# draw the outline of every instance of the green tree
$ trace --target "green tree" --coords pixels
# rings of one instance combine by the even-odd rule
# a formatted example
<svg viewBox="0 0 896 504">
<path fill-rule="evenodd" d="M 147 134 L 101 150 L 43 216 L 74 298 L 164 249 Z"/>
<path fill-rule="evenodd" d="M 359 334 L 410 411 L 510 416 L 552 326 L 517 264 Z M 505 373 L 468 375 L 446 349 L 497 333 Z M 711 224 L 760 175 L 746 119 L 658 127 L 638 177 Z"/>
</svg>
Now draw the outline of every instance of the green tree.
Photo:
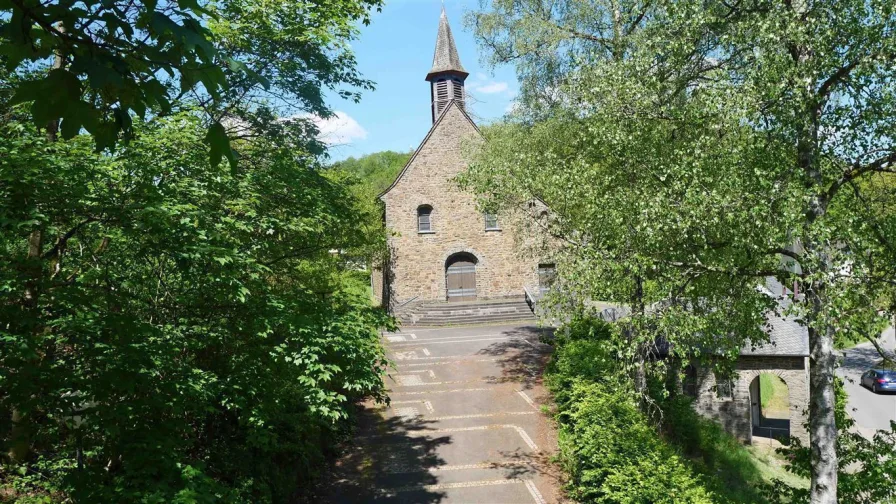
<svg viewBox="0 0 896 504">
<path fill-rule="evenodd" d="M 352 401 L 366 395 L 382 398 L 384 356 L 376 329 L 389 323 L 384 313 L 370 307 L 366 278 L 357 274 L 349 255 L 332 252 L 367 249 L 369 234 L 358 230 L 358 209 L 348 189 L 325 178 L 298 136 L 286 143 L 264 137 L 242 142 L 238 171 L 208 165 L 201 114 L 184 112 L 148 123 L 135 122 L 133 140 L 114 155 L 95 154 L 86 136 L 50 144 L 16 113 L 8 111 L 4 116 L 0 155 L 0 253 L 6 266 L 0 272 L 0 409 L 18 411 L 19 433 L 6 417 L 0 420 L 0 438 L 7 447 L 27 441 L 21 464 L 5 460 L 0 477 L 13 496 L 43 495 L 86 502 L 284 502 L 319 471 L 326 451 L 350 414 Z M 27 255 L 28 236 L 36 224 L 55 239 L 35 258 Z M 41 294 L 31 306 L 19 302 L 26 282 Z"/>
<path fill-rule="evenodd" d="M 631 271 L 645 271 L 645 303 L 652 307 L 640 341 L 648 344 L 660 337 L 685 350 L 714 348 L 731 360 L 744 340 L 759 340 L 762 316 L 774 306 L 772 297 L 758 291 L 770 276 L 799 293 L 788 310 L 806 324 L 810 338 L 810 501 L 821 503 L 837 502 L 838 460 L 834 384 L 834 339 L 872 337 L 891 316 L 896 251 L 888 241 L 894 226 L 893 195 L 880 190 L 868 198 L 869 182 L 896 170 L 892 126 L 896 116 L 894 74 L 896 14 L 892 2 L 859 0 L 838 2 L 651 2 L 644 8 L 624 2 L 601 3 L 589 14 L 590 3 L 571 0 L 550 6 L 536 0 L 492 3 L 475 20 L 487 48 L 502 40 L 517 52 L 493 52 L 497 59 L 521 58 L 523 85 L 539 91 L 524 95 L 516 120 L 485 133 L 491 138 L 468 180 L 488 198 L 512 205 L 537 195 L 553 209 L 548 226 L 563 244 L 561 270 L 570 296 L 631 303 Z M 619 19 L 637 20 L 637 29 L 618 33 Z M 545 21 L 569 29 L 545 30 Z M 505 11 L 512 13 L 500 24 L 493 21 Z"/>
<path fill-rule="evenodd" d="M 190 108 L 200 104 L 208 113 L 208 140 L 214 163 L 225 155 L 234 161 L 221 120 L 237 109 L 252 109 L 260 104 L 277 103 L 282 118 L 295 114 L 283 113 L 291 108 L 326 116 L 329 112 L 323 101 L 322 89 L 346 86 L 370 88 L 372 83 L 359 77 L 347 42 L 356 32 L 355 22 L 369 23 L 369 10 L 381 7 L 381 0 L 306 2 L 240 0 L 206 1 L 194 0 L 133 2 L 129 0 L 40 2 L 31 0 L 4 0 L 0 2 L 0 54 L 7 70 L 29 76 L 15 83 L 12 103 L 28 103 L 34 124 L 71 138 L 84 129 L 95 138 L 98 149 L 113 147 L 120 137 L 131 137 L 133 117 L 171 113 L 186 103 Z M 358 99 L 357 91 L 339 89 L 343 97 Z"/>
<path fill-rule="evenodd" d="M 411 156 L 412 152 L 401 153 L 393 151 L 383 151 L 362 156 L 358 158 L 350 157 L 332 164 L 332 169 L 346 173 L 358 178 L 369 188 L 371 195 L 375 197 L 384 191 L 392 184 Z"/>
</svg>

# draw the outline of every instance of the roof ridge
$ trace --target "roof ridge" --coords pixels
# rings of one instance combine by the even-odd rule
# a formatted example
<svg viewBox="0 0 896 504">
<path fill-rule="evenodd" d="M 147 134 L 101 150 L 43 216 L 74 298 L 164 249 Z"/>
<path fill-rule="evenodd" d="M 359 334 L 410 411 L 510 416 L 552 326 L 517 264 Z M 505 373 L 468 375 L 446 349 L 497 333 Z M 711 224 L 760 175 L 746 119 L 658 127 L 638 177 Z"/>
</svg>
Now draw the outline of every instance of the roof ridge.
<svg viewBox="0 0 896 504">
<path fill-rule="evenodd" d="M 422 148 L 429 140 L 436 128 L 451 108 L 456 107 L 473 127 L 478 135 L 483 136 L 481 131 L 474 121 L 470 117 L 466 112 L 464 108 L 458 104 L 457 100 L 451 99 L 447 106 L 443 110 L 433 123 L 431 127 L 426 135 L 415 150 L 413 154 L 391 184 L 382 192 L 376 198 L 381 199 L 397 185 L 417 156 Z"/>
</svg>

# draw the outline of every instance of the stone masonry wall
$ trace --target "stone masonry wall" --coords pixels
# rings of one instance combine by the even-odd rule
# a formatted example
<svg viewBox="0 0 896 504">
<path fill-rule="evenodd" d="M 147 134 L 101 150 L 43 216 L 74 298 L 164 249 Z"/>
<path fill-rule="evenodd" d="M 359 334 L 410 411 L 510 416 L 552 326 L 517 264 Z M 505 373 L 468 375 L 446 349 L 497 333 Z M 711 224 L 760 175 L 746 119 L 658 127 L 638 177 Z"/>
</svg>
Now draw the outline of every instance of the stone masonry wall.
<svg viewBox="0 0 896 504">
<path fill-rule="evenodd" d="M 801 357 L 757 356 L 741 356 L 737 363 L 738 378 L 732 386 L 732 398 L 719 398 L 715 390 L 716 380 L 714 374 L 705 370 L 698 371 L 697 394 L 694 407 L 697 412 L 720 423 L 727 431 L 746 442 L 752 441 L 752 430 L 750 384 L 762 373 L 770 373 L 778 376 L 787 384 L 789 395 L 790 419 L 790 433 L 807 445 L 809 440 L 806 428 L 809 393 L 807 358 Z"/>
<path fill-rule="evenodd" d="M 490 298 L 523 295 L 523 286 L 537 285 L 537 259 L 524 254 L 507 215 L 498 215 L 499 231 L 486 231 L 484 217 L 477 209 L 474 195 L 460 190 L 454 179 L 468 167 L 464 153 L 470 142 L 480 141 L 481 137 L 475 127 L 456 106 L 450 106 L 395 186 L 383 196 L 387 228 L 395 234 L 390 240 L 389 298 L 393 307 L 417 297 L 416 301 L 446 299 L 446 262 L 451 255 L 460 252 L 470 253 L 477 258 L 476 275 L 477 298 Z M 417 209 L 422 205 L 431 205 L 431 233 L 417 233 Z"/>
</svg>

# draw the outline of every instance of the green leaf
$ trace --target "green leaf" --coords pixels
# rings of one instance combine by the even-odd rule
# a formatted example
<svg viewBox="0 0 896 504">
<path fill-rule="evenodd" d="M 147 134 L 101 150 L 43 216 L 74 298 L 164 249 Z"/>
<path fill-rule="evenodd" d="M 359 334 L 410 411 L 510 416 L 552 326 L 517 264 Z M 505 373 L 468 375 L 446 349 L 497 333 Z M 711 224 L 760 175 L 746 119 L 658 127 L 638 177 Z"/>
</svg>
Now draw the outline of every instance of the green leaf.
<svg viewBox="0 0 896 504">
<path fill-rule="evenodd" d="M 209 156 L 212 166 L 215 167 L 219 165 L 223 157 L 226 157 L 230 163 L 232 171 L 236 169 L 236 158 L 231 148 L 230 142 L 227 136 L 224 126 L 219 122 L 215 122 L 208 129 L 205 139 L 210 148 Z"/>
</svg>

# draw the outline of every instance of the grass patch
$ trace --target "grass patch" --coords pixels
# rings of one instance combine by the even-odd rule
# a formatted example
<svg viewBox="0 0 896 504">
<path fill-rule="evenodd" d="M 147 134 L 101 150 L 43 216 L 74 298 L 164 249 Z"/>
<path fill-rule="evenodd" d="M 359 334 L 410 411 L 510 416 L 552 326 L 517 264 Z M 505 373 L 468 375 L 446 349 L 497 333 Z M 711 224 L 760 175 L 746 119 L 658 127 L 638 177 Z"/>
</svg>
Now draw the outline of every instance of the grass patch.
<svg viewBox="0 0 896 504">
<path fill-rule="evenodd" d="M 768 373 L 763 373 L 759 375 L 760 383 L 760 399 L 763 416 L 767 418 L 789 418 L 789 392 L 786 384 L 778 376 Z"/>
<path fill-rule="evenodd" d="M 789 485 L 802 488 L 808 487 L 808 481 L 786 471 L 785 460 L 770 447 L 747 446 L 729 434 L 717 423 L 699 416 L 690 406 L 690 400 L 686 398 L 676 398 L 667 405 L 665 419 L 667 440 L 681 451 L 691 463 L 694 470 L 704 476 L 713 492 L 725 502 L 744 503 L 762 503 L 767 501 L 762 494 L 762 487 L 776 479 L 780 479 Z"/>
</svg>

